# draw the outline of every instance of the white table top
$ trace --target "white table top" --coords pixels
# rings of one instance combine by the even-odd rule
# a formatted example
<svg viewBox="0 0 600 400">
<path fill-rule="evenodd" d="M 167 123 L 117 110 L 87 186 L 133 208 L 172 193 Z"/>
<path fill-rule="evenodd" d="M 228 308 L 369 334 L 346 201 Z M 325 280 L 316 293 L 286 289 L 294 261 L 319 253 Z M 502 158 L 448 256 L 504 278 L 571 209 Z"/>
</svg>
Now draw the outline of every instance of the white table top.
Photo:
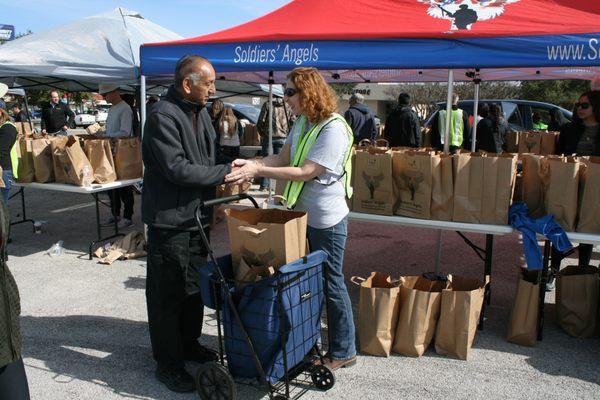
<svg viewBox="0 0 600 400">
<path fill-rule="evenodd" d="M 141 177 L 136 179 L 124 180 L 103 184 L 93 184 L 89 187 L 81 187 L 69 184 L 55 183 L 39 183 L 35 182 L 31 183 L 21 183 L 15 182 L 12 186 L 27 188 L 68 192 L 86 194 L 92 194 L 122 187 L 125 187 L 133 185 L 142 181 Z"/>
</svg>

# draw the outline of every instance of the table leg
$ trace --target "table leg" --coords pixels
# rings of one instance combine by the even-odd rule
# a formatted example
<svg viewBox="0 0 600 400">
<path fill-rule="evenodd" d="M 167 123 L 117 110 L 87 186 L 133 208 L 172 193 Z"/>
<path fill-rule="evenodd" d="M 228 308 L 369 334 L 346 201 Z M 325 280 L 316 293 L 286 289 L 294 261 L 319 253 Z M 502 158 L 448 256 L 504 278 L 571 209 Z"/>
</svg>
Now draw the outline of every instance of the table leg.
<svg viewBox="0 0 600 400">
<path fill-rule="evenodd" d="M 542 272 L 540 271 L 538 280 L 539 284 L 540 291 L 539 295 L 538 312 L 538 341 L 543 341 L 544 312 L 546 287 L 549 270 L 550 259 L 551 249 L 551 243 L 547 239 L 544 243 L 543 266 Z"/>
<path fill-rule="evenodd" d="M 486 245 L 484 265 L 484 282 L 486 282 L 486 297 L 487 305 L 491 305 L 491 275 L 492 271 L 493 251 L 493 235 L 489 234 L 486 234 Z"/>
<path fill-rule="evenodd" d="M 27 218 L 26 213 L 25 199 L 24 188 L 20 187 L 18 191 L 9 197 L 9 199 L 11 199 L 16 196 L 20 195 L 21 199 L 22 216 L 21 220 L 19 220 L 15 222 L 11 222 L 11 226 L 20 224 L 28 222 L 32 223 L 32 228 L 35 232 L 34 224 L 34 220 L 30 219 Z"/>
</svg>

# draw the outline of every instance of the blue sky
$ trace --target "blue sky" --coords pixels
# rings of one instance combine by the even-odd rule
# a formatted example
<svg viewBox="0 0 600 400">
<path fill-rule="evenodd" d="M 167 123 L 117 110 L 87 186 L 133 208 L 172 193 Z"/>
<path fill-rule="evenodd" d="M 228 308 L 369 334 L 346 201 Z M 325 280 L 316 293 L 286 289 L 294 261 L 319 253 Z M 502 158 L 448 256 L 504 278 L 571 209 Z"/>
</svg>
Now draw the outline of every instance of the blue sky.
<svg viewBox="0 0 600 400">
<path fill-rule="evenodd" d="M 83 0 L 0 0 L 0 24 L 14 25 L 17 34 L 29 30 L 37 32 L 51 28 L 73 20 L 109 11 L 119 6 L 132 10 L 137 11 L 145 18 L 185 37 L 191 37 L 216 31 L 246 22 L 276 9 L 290 1 L 288 0 L 170 0 L 165 1 L 145 0 L 97 1 Z"/>
</svg>

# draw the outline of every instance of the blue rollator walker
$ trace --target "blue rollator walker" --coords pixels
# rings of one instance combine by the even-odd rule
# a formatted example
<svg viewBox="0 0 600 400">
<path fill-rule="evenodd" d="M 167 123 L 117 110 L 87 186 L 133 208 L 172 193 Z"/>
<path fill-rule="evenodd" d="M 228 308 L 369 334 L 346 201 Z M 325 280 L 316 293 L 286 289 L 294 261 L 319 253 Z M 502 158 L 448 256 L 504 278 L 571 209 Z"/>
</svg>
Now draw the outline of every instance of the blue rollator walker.
<svg viewBox="0 0 600 400">
<path fill-rule="evenodd" d="M 204 230 L 200 229 L 201 236 L 208 253 L 209 261 L 201 273 L 201 293 L 205 306 L 216 311 L 219 348 L 219 361 L 202 364 L 196 376 L 197 391 L 201 399 L 231 400 L 236 398 L 236 378 L 257 382 L 267 389 L 270 399 L 297 399 L 309 389 L 309 377 L 317 389 L 327 390 L 334 386 L 335 379 L 332 370 L 325 365 L 323 352 L 320 348 L 322 310 L 327 298 L 327 286 L 325 268 L 326 252 L 317 251 L 279 268 L 275 274 L 257 281 L 235 281 L 231 256 L 216 258 Z M 202 209 L 247 198 L 258 208 L 256 201 L 245 193 L 200 203 L 195 213 L 197 224 L 202 227 Z M 292 392 L 290 388 L 291 382 L 295 384 Z"/>
</svg>

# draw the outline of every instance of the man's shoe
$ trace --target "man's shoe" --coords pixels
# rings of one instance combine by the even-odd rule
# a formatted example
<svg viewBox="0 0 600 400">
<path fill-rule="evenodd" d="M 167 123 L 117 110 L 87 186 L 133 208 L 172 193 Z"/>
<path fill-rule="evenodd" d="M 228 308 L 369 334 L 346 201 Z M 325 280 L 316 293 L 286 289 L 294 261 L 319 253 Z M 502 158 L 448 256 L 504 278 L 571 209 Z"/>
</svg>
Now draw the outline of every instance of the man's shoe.
<svg viewBox="0 0 600 400">
<path fill-rule="evenodd" d="M 184 359 L 187 361 L 192 361 L 197 362 L 202 364 L 207 362 L 218 361 L 219 357 L 218 353 L 215 351 L 197 343 L 190 348 L 184 350 Z"/>
<path fill-rule="evenodd" d="M 124 229 L 131 227 L 134 225 L 133 221 L 130 219 L 125 218 L 118 224 L 119 228 Z"/>
<path fill-rule="evenodd" d="M 334 371 L 340 368 L 348 368 L 356 365 L 357 361 L 357 356 L 355 356 L 350 358 L 341 360 L 333 360 L 327 357 L 324 357 L 324 364 Z M 321 365 L 321 360 L 317 359 L 312 365 Z"/>
<path fill-rule="evenodd" d="M 164 384 L 169 390 L 180 393 L 192 392 L 196 389 L 195 382 L 192 376 L 184 369 L 177 369 L 157 368 L 155 375 L 158 380 Z"/>
</svg>

